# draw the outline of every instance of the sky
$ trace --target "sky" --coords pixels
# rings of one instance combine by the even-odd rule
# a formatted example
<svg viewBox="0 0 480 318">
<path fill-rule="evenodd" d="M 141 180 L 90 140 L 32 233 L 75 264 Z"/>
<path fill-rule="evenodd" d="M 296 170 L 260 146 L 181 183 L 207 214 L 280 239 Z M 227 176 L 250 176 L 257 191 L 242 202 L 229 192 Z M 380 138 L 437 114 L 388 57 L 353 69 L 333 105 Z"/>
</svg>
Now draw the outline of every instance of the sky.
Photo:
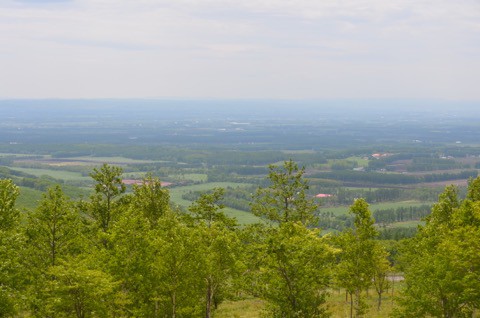
<svg viewBox="0 0 480 318">
<path fill-rule="evenodd" d="M 198 99 L 427 99 L 480 101 L 480 0 L 176 0 L 0 0 L 0 99 L 19 98 L 164 98 Z"/>
</svg>

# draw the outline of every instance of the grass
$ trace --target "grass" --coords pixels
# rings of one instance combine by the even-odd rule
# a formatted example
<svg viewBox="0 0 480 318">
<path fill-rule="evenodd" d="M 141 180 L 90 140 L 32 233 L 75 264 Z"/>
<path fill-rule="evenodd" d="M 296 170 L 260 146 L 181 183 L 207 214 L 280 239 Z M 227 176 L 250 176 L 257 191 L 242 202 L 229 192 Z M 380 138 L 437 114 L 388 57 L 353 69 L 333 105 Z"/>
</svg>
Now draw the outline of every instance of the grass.
<svg viewBox="0 0 480 318">
<path fill-rule="evenodd" d="M 264 307 L 264 301 L 254 298 L 249 299 L 234 301 L 226 301 L 220 305 L 214 316 L 216 318 L 258 318 L 262 317 L 261 313 Z"/>
<path fill-rule="evenodd" d="M 38 169 L 36 168 L 25 168 L 13 167 L 12 170 L 18 171 L 30 174 L 39 177 L 44 175 L 49 176 L 56 179 L 67 181 L 91 181 L 90 177 L 83 176 L 80 172 L 76 172 L 61 170 Z"/>
<path fill-rule="evenodd" d="M 367 297 L 366 302 L 368 305 L 368 309 L 364 317 L 375 318 L 379 318 L 390 317 L 394 308 L 395 308 L 394 297 L 396 296 L 396 292 L 393 296 L 391 289 L 382 296 L 382 305 L 379 311 L 377 308 L 377 296 L 376 292 L 372 289 L 370 289 Z M 346 302 L 345 291 L 338 289 L 340 290 L 331 291 L 330 297 L 327 300 L 328 311 L 332 313 L 331 317 L 347 318 L 350 317 L 350 301 Z M 396 282 L 394 292 L 402 283 Z"/>
<path fill-rule="evenodd" d="M 244 211 L 231 208 L 228 207 L 224 209 L 225 214 L 228 216 L 236 218 L 239 223 L 239 224 L 244 225 L 257 223 L 261 222 L 261 219 L 249 212 Z"/>
<path fill-rule="evenodd" d="M 20 187 L 20 193 L 18 198 L 17 199 L 16 203 L 16 207 L 21 210 L 27 209 L 28 210 L 32 210 L 36 208 L 38 204 L 42 197 L 43 193 L 42 191 L 36 190 L 30 188 L 24 187 Z"/>
<path fill-rule="evenodd" d="M 215 318 L 258 318 L 262 317 L 262 311 L 265 305 L 262 300 L 255 298 L 235 301 L 227 301 L 221 304 L 215 314 Z M 395 308 L 394 297 L 397 296 L 397 291 L 402 288 L 402 283 L 396 282 L 393 289 L 394 293 L 393 295 L 391 289 L 382 296 L 382 305 L 379 311 L 377 308 L 377 296 L 374 290 L 370 288 L 366 301 L 369 307 L 367 312 L 364 317 L 375 318 L 381 318 L 390 317 L 394 308 Z M 350 303 L 345 300 L 345 291 L 342 289 L 330 290 L 330 296 L 327 298 L 326 305 L 332 317 L 337 318 L 350 317 Z"/>
</svg>

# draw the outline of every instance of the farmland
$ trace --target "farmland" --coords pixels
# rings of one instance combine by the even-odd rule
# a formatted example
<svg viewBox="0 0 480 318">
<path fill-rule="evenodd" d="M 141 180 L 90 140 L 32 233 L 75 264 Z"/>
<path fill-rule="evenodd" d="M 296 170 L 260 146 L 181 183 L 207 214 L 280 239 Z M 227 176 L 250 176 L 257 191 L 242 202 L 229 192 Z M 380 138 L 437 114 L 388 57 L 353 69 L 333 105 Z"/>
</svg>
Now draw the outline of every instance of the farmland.
<svg viewBox="0 0 480 318">
<path fill-rule="evenodd" d="M 6 105 L 13 102 L 0 102 L 0 110 L 8 120 L 0 125 L 0 159 L 2 166 L 11 169 L 9 175 L 25 184 L 20 203 L 25 208 L 33 206 L 26 200 L 47 184 L 58 182 L 70 187 L 76 187 L 85 196 L 93 184 L 89 175 L 93 168 L 105 163 L 122 167 L 125 179 L 142 179 L 148 172 L 170 184 L 172 203 L 185 210 L 193 202 L 183 198 L 185 193 L 210 190 L 214 187 L 239 187 L 246 192 L 235 208 L 227 206 L 226 212 L 237 217 L 242 224 L 258 221 L 249 211 L 248 195 L 264 184 L 270 163 L 280 165 L 286 160 L 293 159 L 306 169 L 306 177 L 311 180 L 309 193 L 311 197 L 319 193 L 327 193 L 330 197 L 317 201 L 321 206 L 320 212 L 342 217 L 348 215 L 348 207 L 356 197 L 368 197 L 372 211 L 414 207 L 434 202 L 445 185 L 453 183 L 465 188 L 469 176 L 475 176 L 480 165 L 480 145 L 476 144 L 478 134 L 473 117 L 461 116 L 460 108 L 449 112 L 458 112 L 453 118 L 448 112 L 432 115 L 417 110 L 409 114 L 383 111 L 377 106 L 366 108 L 360 113 L 346 104 L 335 110 L 308 103 L 299 106 L 308 116 L 290 110 L 287 103 L 278 108 L 275 116 L 268 112 L 268 103 L 245 103 L 243 111 L 228 111 L 220 101 L 214 103 L 200 112 L 186 102 L 159 102 L 154 108 L 150 102 L 139 106 L 140 111 L 134 114 L 121 108 L 114 108 L 106 101 L 87 101 L 85 105 L 104 105 L 95 110 L 78 108 L 74 117 L 53 101 L 37 101 L 21 105 L 31 116 L 15 117 Z M 63 121 L 61 126 L 54 126 L 57 121 Z M 355 113 L 355 117 L 347 116 L 347 112 Z M 441 120 L 442 127 L 435 126 Z"/>
</svg>

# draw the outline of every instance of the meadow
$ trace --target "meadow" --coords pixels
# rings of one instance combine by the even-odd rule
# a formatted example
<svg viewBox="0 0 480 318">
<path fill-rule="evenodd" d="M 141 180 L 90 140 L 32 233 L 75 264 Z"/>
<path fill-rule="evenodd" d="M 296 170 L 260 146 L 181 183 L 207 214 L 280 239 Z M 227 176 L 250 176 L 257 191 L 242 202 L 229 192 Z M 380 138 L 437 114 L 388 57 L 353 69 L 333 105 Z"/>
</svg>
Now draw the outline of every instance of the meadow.
<svg viewBox="0 0 480 318">
<path fill-rule="evenodd" d="M 226 301 L 220 305 L 218 309 L 215 313 L 215 318 L 260 318 L 265 317 L 263 311 L 265 307 L 265 303 L 259 299 L 255 298 L 247 298 L 245 299 Z M 375 318 L 385 318 L 390 317 L 395 307 L 395 299 L 403 287 L 403 282 L 394 282 L 392 287 L 382 297 L 382 304 L 379 310 L 377 306 L 378 302 L 378 298 L 374 290 L 370 289 L 365 293 L 366 301 L 369 307 L 364 317 Z M 350 302 L 346 300 L 346 295 L 344 289 L 331 289 L 327 298 L 326 307 L 332 318 L 350 318 Z"/>
</svg>

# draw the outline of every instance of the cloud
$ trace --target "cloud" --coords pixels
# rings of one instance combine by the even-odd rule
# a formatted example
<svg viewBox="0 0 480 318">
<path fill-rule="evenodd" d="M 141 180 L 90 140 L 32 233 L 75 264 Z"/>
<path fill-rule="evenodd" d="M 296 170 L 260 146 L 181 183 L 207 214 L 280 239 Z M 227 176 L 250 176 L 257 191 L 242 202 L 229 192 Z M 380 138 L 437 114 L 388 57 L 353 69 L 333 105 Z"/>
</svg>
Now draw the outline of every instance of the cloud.
<svg viewBox="0 0 480 318">
<path fill-rule="evenodd" d="M 473 0 L 393 0 L 389 1 L 373 0 L 323 1 L 313 0 L 122 0 L 97 0 L 45 1 L 14 0 L 0 2 L 0 69 L 0 96 L 52 96 L 59 94 L 78 96 L 120 95 L 137 96 L 184 96 L 277 97 L 321 97 L 379 95 L 383 97 L 435 96 L 480 98 L 480 94 L 471 82 L 480 82 L 480 4 Z M 55 90 L 54 84 L 63 88 Z M 228 87 L 228 82 L 237 87 Z"/>
<path fill-rule="evenodd" d="M 20 3 L 24 3 L 30 5 L 40 5 L 52 3 L 66 3 L 74 1 L 75 0 L 15 0 L 15 2 Z"/>
</svg>

